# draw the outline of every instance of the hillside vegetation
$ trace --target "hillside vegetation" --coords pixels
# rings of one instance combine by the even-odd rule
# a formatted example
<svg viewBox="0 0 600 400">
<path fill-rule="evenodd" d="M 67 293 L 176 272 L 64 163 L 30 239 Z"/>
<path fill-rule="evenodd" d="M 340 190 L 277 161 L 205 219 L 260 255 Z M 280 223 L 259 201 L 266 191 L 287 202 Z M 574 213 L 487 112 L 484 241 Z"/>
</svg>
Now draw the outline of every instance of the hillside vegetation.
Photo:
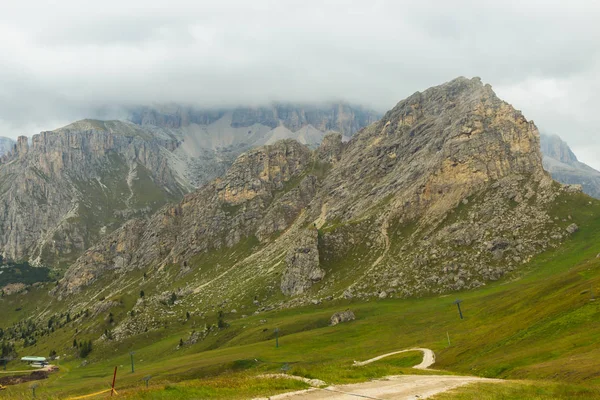
<svg viewBox="0 0 600 400">
<path fill-rule="evenodd" d="M 120 366 L 117 386 L 126 398 L 180 398 L 184 396 L 207 398 L 244 398 L 302 387 L 301 383 L 293 381 L 264 381 L 255 376 L 268 371 L 277 372 L 286 364 L 290 373 L 335 383 L 355 382 L 392 374 L 415 373 L 406 369 L 414 360 L 414 355 L 385 359 L 365 367 L 353 368 L 352 362 L 399 349 L 417 346 L 433 348 L 437 356 L 436 368 L 456 373 L 521 380 L 498 391 L 480 387 L 486 398 L 517 398 L 524 394 L 546 398 L 599 398 L 597 361 L 600 324 L 597 319 L 600 301 L 591 301 L 600 290 L 600 262 L 598 244 L 600 240 L 600 203 L 582 194 L 564 196 L 557 207 L 570 209 L 572 220 L 580 225 L 580 230 L 561 247 L 547 251 L 531 260 L 525 271 L 514 272 L 502 280 L 475 290 L 426 298 L 360 301 L 340 300 L 331 304 L 268 312 L 245 318 L 229 313 L 225 314 L 226 327 L 214 329 L 203 340 L 178 348 L 181 339 L 188 341 L 191 331 L 200 329 L 205 324 L 218 324 L 218 315 L 194 316 L 166 326 L 160 331 L 120 342 L 100 342 L 88 358 L 89 364 L 85 367 L 70 346 L 77 326 L 80 333 L 98 321 L 84 319 L 78 326 L 70 323 L 56 329 L 55 335 L 40 337 L 36 345 L 18 353 L 44 354 L 53 349 L 66 356 L 60 361 L 61 371 L 42 383 L 39 392 L 50 398 L 63 398 L 69 394 L 89 393 L 107 388 L 114 365 Z M 332 313 L 351 307 L 357 317 L 356 321 L 331 327 L 327 324 Z M 13 398 L 28 398 L 30 392 L 26 384 L 8 387 L 7 394 Z M 10 307 L 19 301 L 16 296 L 3 299 L 2 314 L 17 313 Z M 129 372 L 129 350 L 135 350 L 136 373 Z M 468 398 L 476 386 L 458 389 L 457 398 Z M 464 320 L 460 320 L 453 300 L 461 298 Z M 274 330 L 280 328 L 280 347 L 275 349 Z M 39 308 L 45 299 L 42 289 L 30 295 L 40 297 Z M 149 389 L 145 389 L 142 377 L 152 375 Z M 446 394 L 439 398 L 448 399 L 455 395 Z M 15 361 L 8 368 L 20 368 Z M 448 347 L 447 334 L 452 342 Z"/>
</svg>

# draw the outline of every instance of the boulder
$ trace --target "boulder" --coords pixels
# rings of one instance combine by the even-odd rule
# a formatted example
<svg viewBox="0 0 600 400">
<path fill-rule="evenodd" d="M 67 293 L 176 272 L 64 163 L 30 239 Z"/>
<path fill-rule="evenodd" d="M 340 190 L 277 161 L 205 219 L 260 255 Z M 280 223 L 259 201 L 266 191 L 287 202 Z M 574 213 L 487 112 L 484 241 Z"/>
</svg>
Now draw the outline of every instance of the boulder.
<svg viewBox="0 0 600 400">
<path fill-rule="evenodd" d="M 333 314 L 330 320 L 330 326 L 334 326 L 340 323 L 347 322 L 354 320 L 355 320 L 355 315 L 352 311 L 348 310 L 346 310 L 346 311 Z"/>
<path fill-rule="evenodd" d="M 577 224 L 574 223 L 570 225 L 566 228 L 566 230 L 569 234 L 573 234 L 579 230 L 579 228 Z"/>
<path fill-rule="evenodd" d="M 571 184 L 565 186 L 565 191 L 568 193 L 581 193 L 583 190 L 583 188 L 581 184 Z"/>
</svg>

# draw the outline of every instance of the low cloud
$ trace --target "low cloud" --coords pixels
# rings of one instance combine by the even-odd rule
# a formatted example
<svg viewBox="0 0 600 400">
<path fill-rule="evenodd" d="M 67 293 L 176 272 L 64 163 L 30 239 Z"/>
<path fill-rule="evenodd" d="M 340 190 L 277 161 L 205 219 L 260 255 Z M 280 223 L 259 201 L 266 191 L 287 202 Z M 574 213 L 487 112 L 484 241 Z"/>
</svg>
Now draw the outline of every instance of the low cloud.
<svg viewBox="0 0 600 400">
<path fill-rule="evenodd" d="M 600 169 L 599 110 L 600 71 L 600 3 L 593 1 L 425 1 L 417 2 L 383 1 L 191 1 L 107 1 L 96 3 L 67 0 L 52 3 L 26 0 L 3 8 L 0 18 L 2 66 L 0 70 L 0 135 L 33 134 L 79 118 L 107 116 L 122 106 L 171 102 L 211 106 L 267 103 L 274 100 L 297 101 L 345 100 L 385 111 L 410 94 L 460 76 L 479 76 L 495 88 L 498 94 L 536 122 L 542 131 L 561 135 L 584 161 Z"/>
</svg>

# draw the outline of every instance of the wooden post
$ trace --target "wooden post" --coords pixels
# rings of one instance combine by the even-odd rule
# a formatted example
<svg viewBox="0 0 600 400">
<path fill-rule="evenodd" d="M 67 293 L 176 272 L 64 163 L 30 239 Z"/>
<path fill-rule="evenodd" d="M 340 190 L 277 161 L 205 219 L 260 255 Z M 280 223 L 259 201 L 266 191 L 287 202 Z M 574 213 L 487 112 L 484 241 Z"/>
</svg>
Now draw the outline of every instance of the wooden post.
<svg viewBox="0 0 600 400">
<path fill-rule="evenodd" d="M 113 396 L 115 389 L 115 385 L 117 370 L 117 366 L 115 366 L 114 371 L 113 379 L 111 389 L 111 397 Z"/>
</svg>

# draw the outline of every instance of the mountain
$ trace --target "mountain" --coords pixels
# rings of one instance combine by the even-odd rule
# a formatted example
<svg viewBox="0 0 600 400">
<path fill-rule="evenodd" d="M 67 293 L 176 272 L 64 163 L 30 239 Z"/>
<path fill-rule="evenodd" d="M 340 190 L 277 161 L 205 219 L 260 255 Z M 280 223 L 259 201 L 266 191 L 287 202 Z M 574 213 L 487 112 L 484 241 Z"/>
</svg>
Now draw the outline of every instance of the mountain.
<svg viewBox="0 0 600 400">
<path fill-rule="evenodd" d="M 16 149 L 0 158 L 0 238 L 0 255 L 13 260 L 28 260 L 36 265 L 65 266 L 72 262 L 86 249 L 133 217 L 146 218 L 166 203 L 178 201 L 187 193 L 222 175 L 241 152 L 276 140 L 280 135 L 297 139 L 313 147 L 318 145 L 328 129 L 334 129 L 350 136 L 378 116 L 359 107 L 337 104 L 324 106 L 280 106 L 269 108 L 244 108 L 216 111 L 205 111 L 175 106 L 158 109 L 144 108 L 132 111 L 131 121 L 82 120 L 51 132 L 43 132 L 32 137 L 30 146 L 27 138 L 20 136 Z"/>
<path fill-rule="evenodd" d="M 542 152 L 544 156 L 543 160 L 544 168 L 551 173 L 552 177 L 558 181 L 565 184 L 578 184 L 582 185 L 583 191 L 593 197 L 600 198 L 600 172 L 579 161 L 567 144 L 559 136 L 542 134 L 541 137 L 541 144 Z"/>
<path fill-rule="evenodd" d="M 132 217 L 149 215 L 168 202 L 180 199 L 187 190 L 169 166 L 167 153 L 178 146 L 174 138 L 151 136 L 132 123 L 83 120 L 57 130 L 34 135 L 29 143 L 26 137 L 19 137 L 15 151 L 5 156 L 0 164 L 0 229 L 0 250 L 3 257 L 17 260 L 25 259 L 42 264 L 67 264 L 106 233 L 118 228 L 123 221 Z"/>
<path fill-rule="evenodd" d="M 15 142 L 15 141 L 9 138 L 4 137 L 0 137 L 0 157 L 1 157 L 11 151 L 16 143 Z"/>
<path fill-rule="evenodd" d="M 122 338 L 158 328 L 173 317 L 163 311 L 170 295 L 181 307 L 211 313 L 226 306 L 254 312 L 336 298 L 411 297 L 475 288 L 497 279 L 527 263 L 536 254 L 559 245 L 578 229 L 560 204 L 578 193 L 575 187 L 558 185 L 543 169 L 538 129 L 519 112 L 496 96 L 491 87 L 476 79 L 458 78 L 450 82 L 413 94 L 345 143 L 341 134 L 328 134 L 316 150 L 288 138 L 241 154 L 224 176 L 185 196 L 179 204 L 165 206 L 149 219 L 132 219 L 85 252 L 68 270 L 52 293 L 71 310 L 100 306 L 96 298 L 116 299 L 144 289 L 147 296 L 129 309 L 136 318 L 123 317 L 113 331 L 116 338 Z"/>
</svg>

